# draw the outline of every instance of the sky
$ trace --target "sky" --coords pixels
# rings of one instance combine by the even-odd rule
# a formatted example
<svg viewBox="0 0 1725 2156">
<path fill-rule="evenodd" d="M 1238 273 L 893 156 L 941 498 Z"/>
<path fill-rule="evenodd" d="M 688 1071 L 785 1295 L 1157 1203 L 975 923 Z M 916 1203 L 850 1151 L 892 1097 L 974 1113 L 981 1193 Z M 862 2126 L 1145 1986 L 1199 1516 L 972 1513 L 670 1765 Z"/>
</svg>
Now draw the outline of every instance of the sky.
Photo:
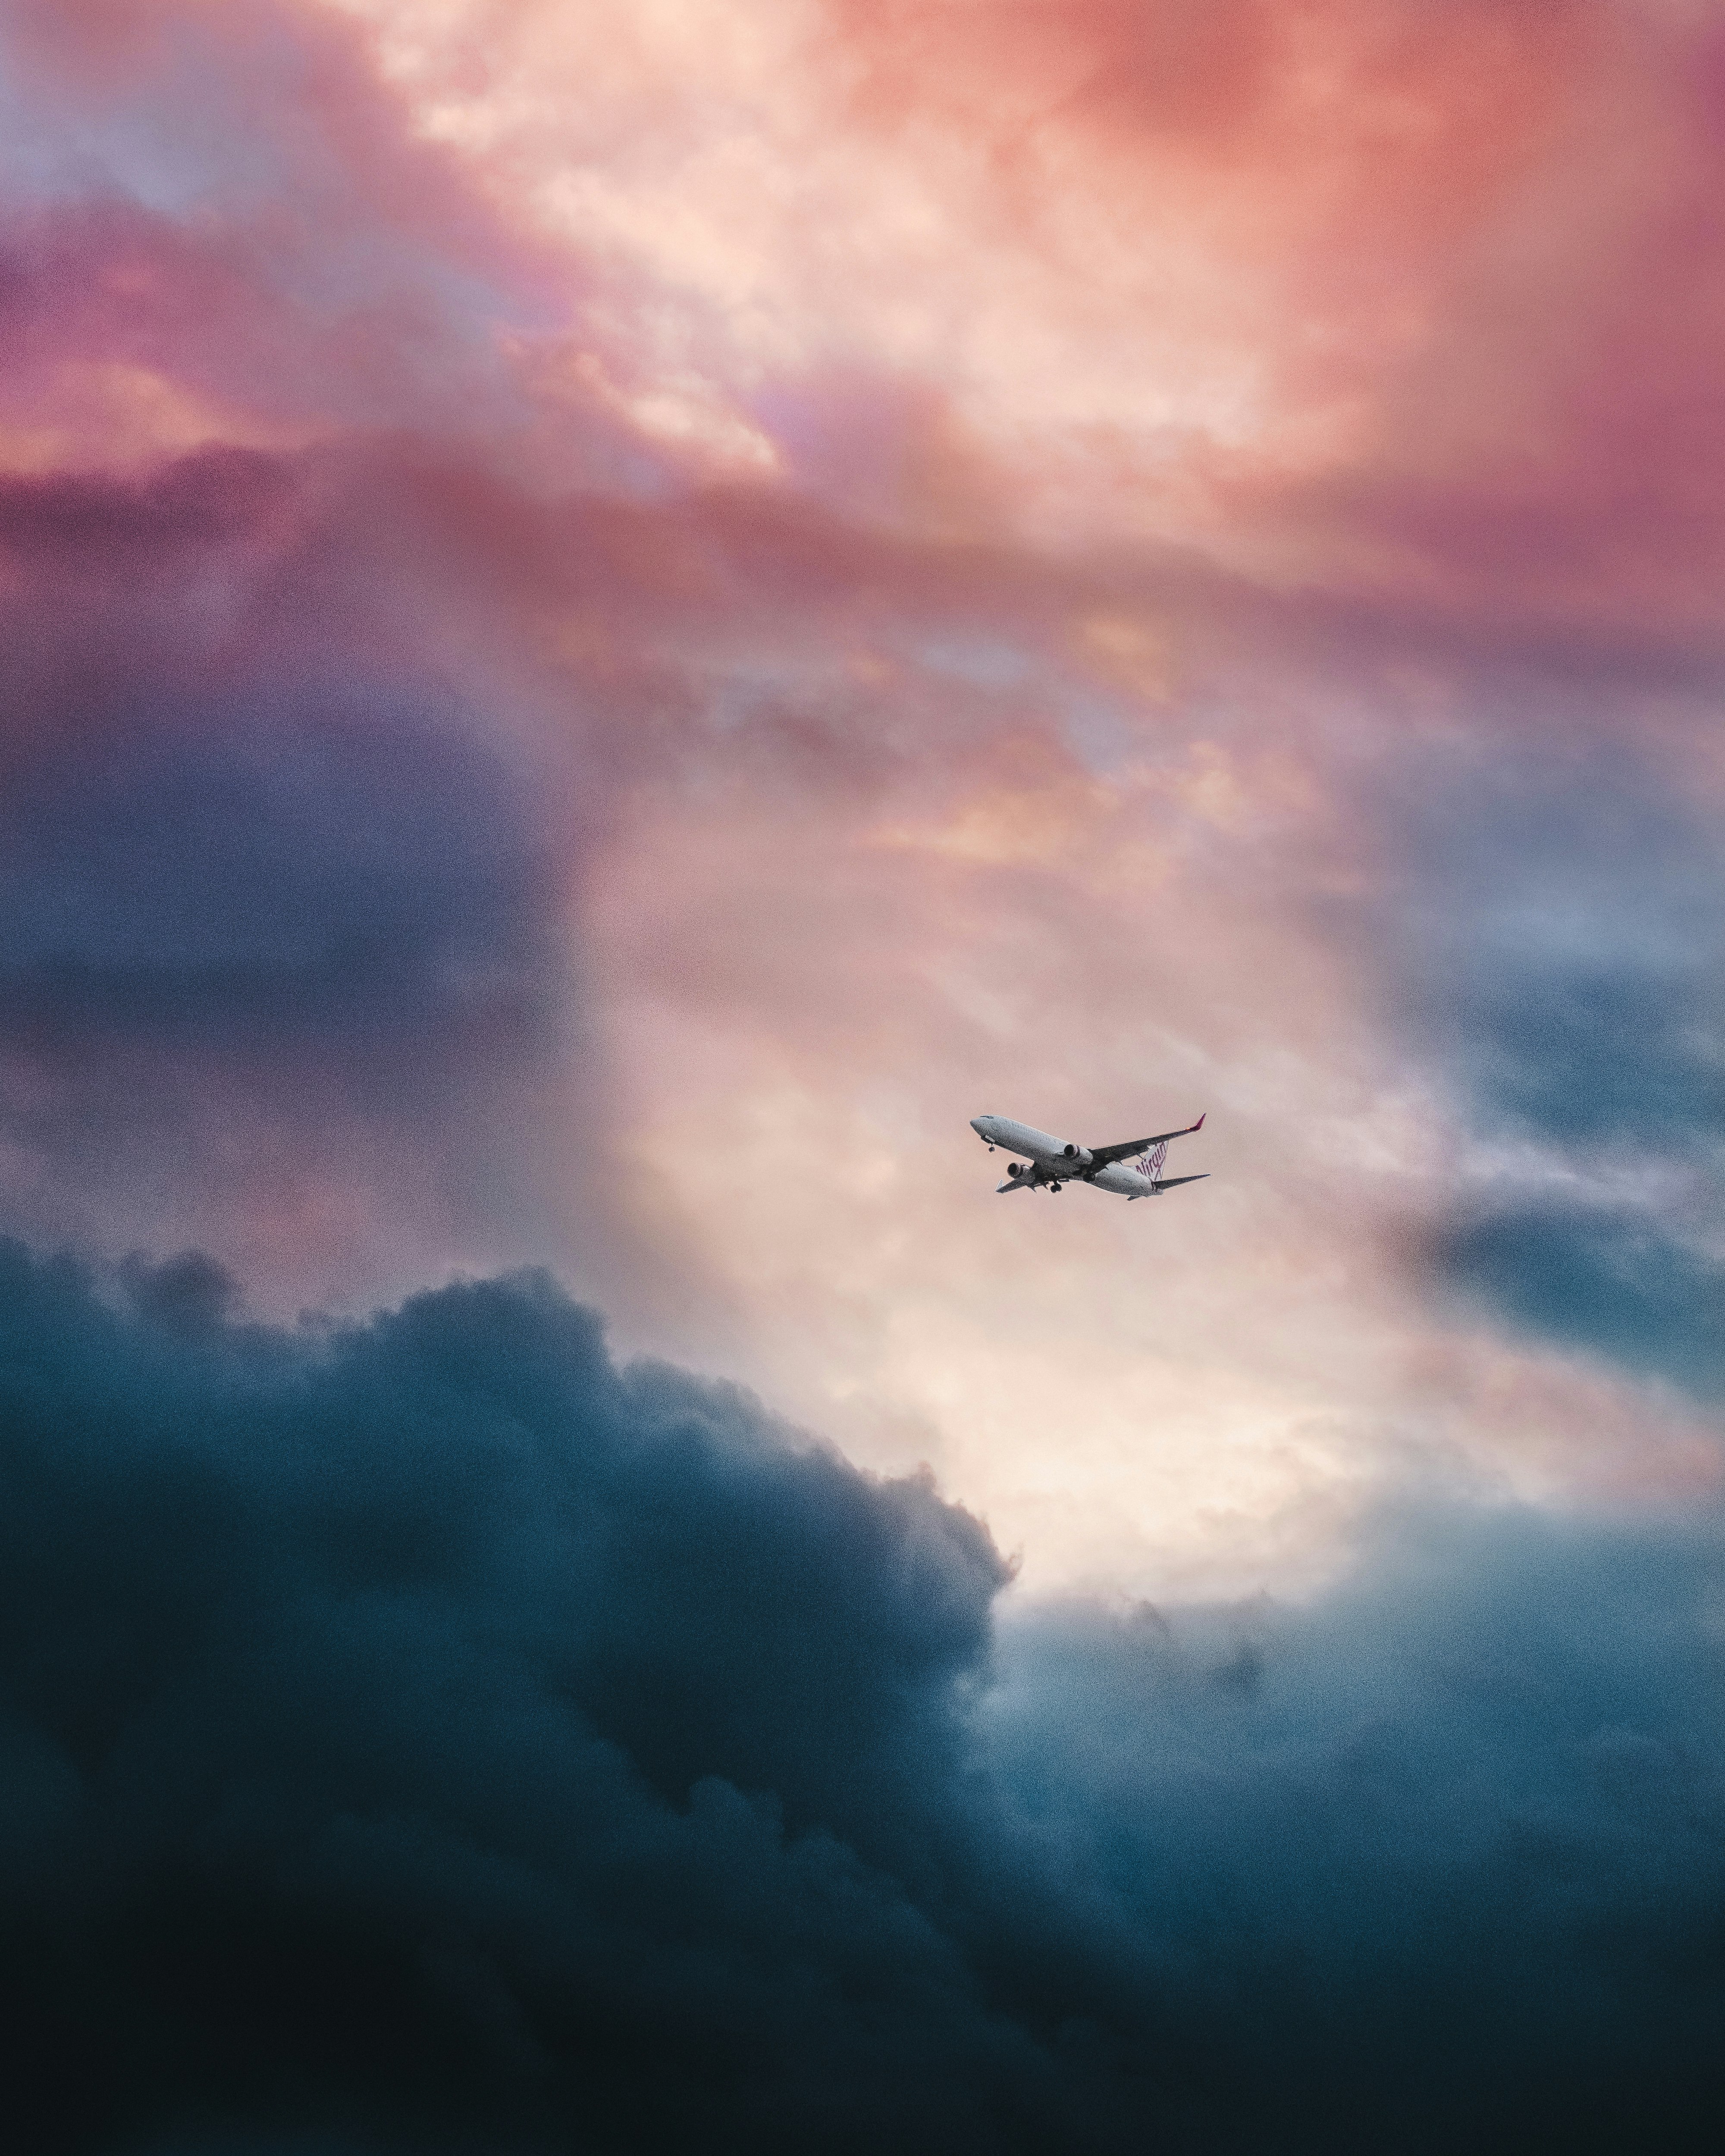
<svg viewBox="0 0 1725 2156">
<path fill-rule="evenodd" d="M 1281 2148 L 1697 2147 L 1723 2092 L 1725 1236 L 1725 13 L 1699 0 L 112 0 L 0 5 L 0 1277 L 6 1530 L 0 1969 L 35 2147 L 136 2156 L 593 2148 Z M 1096 1145 L 1206 1118 L 1176 1167 L 1209 1179 L 1137 1210 L 1081 1188 L 1005 1204 L 968 1118 L 988 1111 Z"/>
</svg>

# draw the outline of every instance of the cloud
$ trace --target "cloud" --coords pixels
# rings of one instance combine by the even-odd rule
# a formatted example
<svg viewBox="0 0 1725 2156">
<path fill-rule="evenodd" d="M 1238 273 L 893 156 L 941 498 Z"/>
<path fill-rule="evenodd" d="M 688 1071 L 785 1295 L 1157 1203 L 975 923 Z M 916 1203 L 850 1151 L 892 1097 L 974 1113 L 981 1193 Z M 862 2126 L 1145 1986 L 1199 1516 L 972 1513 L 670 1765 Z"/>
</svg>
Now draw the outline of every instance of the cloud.
<svg viewBox="0 0 1725 2156">
<path fill-rule="evenodd" d="M 183 1327 L 182 1281 L 141 1282 L 138 1319 L 103 1311 L 80 1278 L 6 1260 L 8 1481 L 39 1501 L 8 1527 L 8 1980 L 15 2063 L 35 2062 L 17 2118 L 42 2147 L 115 2147 L 151 2132 L 278 2127 L 535 2146 L 575 2129 L 614 2146 L 674 2145 L 693 2131 L 791 2147 L 798 2134 L 900 2112 L 906 2072 L 963 2115 L 1014 2033 L 996 2030 L 959 1955 L 905 1881 L 935 1897 L 939 1823 L 957 1765 L 957 1684 L 977 1675 L 1001 1565 L 980 1529 L 916 1483 L 873 1486 L 824 1452 L 788 1450 L 748 1401 L 660 1369 L 613 1370 L 592 1316 L 532 1280 L 453 1289 L 327 1339 Z"/>
<path fill-rule="evenodd" d="M 226 683 L 69 674 L 53 706 L 33 700 L 15 737 L 4 808 L 6 944 L 1 995 L 13 1041 L 69 1042 L 85 1055 L 134 1040 L 186 1042 L 214 1060 L 247 1049 L 293 1058 L 339 1045 L 360 1068 L 379 1050 L 432 1072 L 452 1052 L 506 1057 L 511 1037 L 531 1047 L 550 993 L 547 916 L 555 901 L 526 796 L 434 682 L 318 679 L 315 659 L 298 679 L 260 667 Z"/>
<path fill-rule="evenodd" d="M 141 475 L 25 475 L 0 481 L 1 612 L 15 660 L 1 697 L 0 1117 L 14 1221 L 110 1250 L 196 1232 L 263 1277 L 272 1222 L 316 1188 L 393 1182 L 395 1220 L 410 1219 L 451 1126 L 477 1115 L 533 1142 L 532 1101 L 568 1060 L 578 995 L 565 923 L 567 881 L 580 859 L 580 820 L 552 814 L 567 797 L 543 759 L 499 738 L 509 690 L 449 669 L 408 608 L 355 513 L 362 487 L 351 470 L 252 449 L 200 449 Z M 332 1240 L 362 1244 L 366 1227 L 350 1221 Z M 485 1208 L 454 1203 L 470 1226 Z"/>
<path fill-rule="evenodd" d="M 1375 1522 L 1369 1565 L 1354 1582 L 1297 1614 L 1263 1604 L 1204 1614 L 1140 1609 L 1117 1620 L 1084 1609 L 1023 1624 L 992 1727 L 1025 1829 L 1061 1852 L 1068 1891 L 1151 1999 L 1209 2053 L 1229 2114 L 1199 2145 L 1448 2145 L 1465 2129 L 1493 2147 L 1610 2147 L 1634 2131 L 1644 2102 L 1661 2107 L 1656 2134 L 1696 2143 L 1716 2083 L 1710 2044 L 1725 1995 L 1719 1940 L 1720 1727 L 1707 1699 L 1719 1663 L 1717 1521 L 1686 1532 L 1599 1533 L 1511 1511 L 1469 1518 L 1423 1507 Z"/>
<path fill-rule="evenodd" d="M 1725 1114 L 1725 1043 L 1717 1024 L 1725 920 L 1712 873 L 1710 811 L 1672 772 L 1659 736 L 1645 748 L 1600 723 L 1592 696 L 1577 691 L 1568 711 L 1531 714 L 1536 748 L 1500 743 L 1489 761 L 1452 744 L 1411 760 L 1403 800 L 1387 808 L 1399 860 L 1375 935 L 1404 1024 L 1452 1086 L 1471 1134 L 1456 1144 L 1446 1206 L 1431 1223 L 1425 1246 L 1436 1281 L 1526 1330 L 1717 1399 L 1721 1379 L 1717 1319 L 1725 1285 L 1714 1224 Z"/>
<path fill-rule="evenodd" d="M 1352 1520 L 1422 1444 L 1498 1485 L 1646 1504 L 1716 1471 L 1711 1352 L 1717 622 L 1711 31 L 1683 10 L 1398 6 L 1038 7 L 726 7 L 175 4 L 13 9 L 0 233 L 0 623 L 8 655 L 1 726 L 0 1208 L 19 1232 L 107 1254 L 207 1246 L 266 1309 L 371 1302 L 451 1270 L 552 1255 L 639 1341 L 733 1372 L 882 1466 L 931 1458 L 1026 1557 L 1027 1574 L 1192 1594 L 1331 1577 Z M 1101 1137 L 1210 1115 L 1200 1184 L 1167 1208 L 995 1207 L 965 1120 L 987 1104 Z M 207 1348 L 242 1300 L 196 1266 L 149 1288 L 159 1326 Z"/>
<path fill-rule="evenodd" d="M 1615 756 L 1609 752 L 1547 784 L 1480 787 L 1427 867 L 1430 880 L 1394 939 L 1413 959 L 1406 1001 L 1425 1004 L 1418 1014 L 1497 1133 L 1537 1140 L 1603 1165 L 1650 1155 L 1696 1158 L 1709 1152 L 1725 1108 L 1725 1048 L 1715 1018 L 1725 945 L 1725 914 L 1707 883 L 1707 824 L 1671 796 L 1627 806 Z"/>
<path fill-rule="evenodd" d="M 531 430 L 502 341 L 544 306 L 530 260 L 373 78 L 359 38 L 321 8 L 22 9 L 8 26 L 6 92 L 15 100 L 0 207 L 0 623 L 10 656 L 0 716 L 6 928 L 0 937 L 0 1188 L 12 1225 L 111 1253 L 193 1240 L 220 1250 L 277 1306 L 403 1276 L 497 1248 L 548 1182 L 539 1152 L 547 1094 L 571 1083 L 582 997 L 566 916 L 590 829 L 564 757 L 549 744 L 495 572 L 475 602 L 449 542 L 475 501 L 451 501 L 500 432 Z M 557 408 L 567 470 L 618 436 L 572 393 Z"/>
<path fill-rule="evenodd" d="M 1615 2147 L 1628 2121 L 1674 2150 L 1707 2145 L 1721 2014 L 1720 1542 L 1711 1521 L 1637 1535 L 1418 1513 L 1390 1526 L 1356 1584 L 1310 1609 L 1031 1612 L 992 1628 L 1007 1570 L 980 1526 L 916 1479 L 878 1482 L 770 1423 L 748 1398 L 649 1364 L 616 1369 L 593 1315 L 532 1276 L 447 1288 L 362 1325 L 285 1332 L 232 1324 L 206 1260 L 99 1284 L 8 1248 L 0 1265 L 5 1829 L 0 1838 L 0 1987 L 13 2129 L 41 2149 L 330 2147 L 973 2148 L 1286 2146 L 1523 2148 Z"/>
<path fill-rule="evenodd" d="M 1633 1370 L 1667 1378 L 1712 1401 L 1725 1392 L 1725 1351 L 1720 1342 L 1720 1317 L 1725 1308 L 1725 1264 L 1689 1246 L 1645 1211 L 1525 1199 L 1482 1209 L 1435 1238 L 1434 1259 L 1453 1287 L 1482 1300 L 1522 1327 L 1588 1353 L 1609 1357 Z"/>
</svg>

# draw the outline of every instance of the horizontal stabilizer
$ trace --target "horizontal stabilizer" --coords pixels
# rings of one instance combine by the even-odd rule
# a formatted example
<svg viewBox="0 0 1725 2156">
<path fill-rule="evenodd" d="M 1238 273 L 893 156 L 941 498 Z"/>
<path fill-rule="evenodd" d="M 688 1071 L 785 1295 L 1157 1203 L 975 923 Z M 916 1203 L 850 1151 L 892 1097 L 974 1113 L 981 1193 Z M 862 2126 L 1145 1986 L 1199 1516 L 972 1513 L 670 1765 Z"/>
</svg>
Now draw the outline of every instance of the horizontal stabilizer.
<svg viewBox="0 0 1725 2156">
<path fill-rule="evenodd" d="M 1197 1180 L 1209 1179 L 1207 1173 L 1160 1180 L 1150 1186 L 1153 1191 L 1158 1193 Z"/>
</svg>

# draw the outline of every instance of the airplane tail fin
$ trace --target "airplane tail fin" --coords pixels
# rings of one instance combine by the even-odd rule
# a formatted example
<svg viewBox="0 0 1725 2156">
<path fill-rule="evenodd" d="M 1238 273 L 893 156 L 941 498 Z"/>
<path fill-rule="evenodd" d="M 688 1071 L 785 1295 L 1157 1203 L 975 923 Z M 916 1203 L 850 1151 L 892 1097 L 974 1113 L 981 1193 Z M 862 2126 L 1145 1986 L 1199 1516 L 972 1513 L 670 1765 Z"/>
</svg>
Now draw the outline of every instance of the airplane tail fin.
<svg viewBox="0 0 1725 2156">
<path fill-rule="evenodd" d="M 1168 1141 L 1165 1137 L 1158 1142 L 1151 1152 L 1133 1163 L 1136 1173 L 1143 1178 L 1153 1188 L 1159 1187 L 1158 1181 L 1168 1157 Z"/>
</svg>

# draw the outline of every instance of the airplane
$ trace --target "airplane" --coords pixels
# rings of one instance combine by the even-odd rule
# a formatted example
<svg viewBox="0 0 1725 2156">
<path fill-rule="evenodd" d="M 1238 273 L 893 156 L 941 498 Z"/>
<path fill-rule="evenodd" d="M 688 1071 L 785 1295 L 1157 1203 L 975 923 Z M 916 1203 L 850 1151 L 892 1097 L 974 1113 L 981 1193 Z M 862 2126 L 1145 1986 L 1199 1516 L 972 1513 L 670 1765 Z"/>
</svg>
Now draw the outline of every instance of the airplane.
<svg viewBox="0 0 1725 2156">
<path fill-rule="evenodd" d="M 1163 1193 L 1184 1183 L 1207 1178 L 1204 1174 L 1167 1178 L 1163 1177 L 1170 1139 L 1200 1130 L 1206 1117 L 1201 1114 L 1195 1124 L 1150 1137 L 1092 1148 L 1083 1147 L 1004 1117 L 985 1115 L 971 1119 L 971 1127 L 993 1152 L 998 1147 L 1028 1160 L 1024 1167 L 1016 1158 L 1008 1167 L 1008 1180 L 999 1186 L 996 1194 L 1042 1187 L 1057 1194 L 1067 1180 L 1079 1180 L 1131 1199 Z"/>
</svg>

